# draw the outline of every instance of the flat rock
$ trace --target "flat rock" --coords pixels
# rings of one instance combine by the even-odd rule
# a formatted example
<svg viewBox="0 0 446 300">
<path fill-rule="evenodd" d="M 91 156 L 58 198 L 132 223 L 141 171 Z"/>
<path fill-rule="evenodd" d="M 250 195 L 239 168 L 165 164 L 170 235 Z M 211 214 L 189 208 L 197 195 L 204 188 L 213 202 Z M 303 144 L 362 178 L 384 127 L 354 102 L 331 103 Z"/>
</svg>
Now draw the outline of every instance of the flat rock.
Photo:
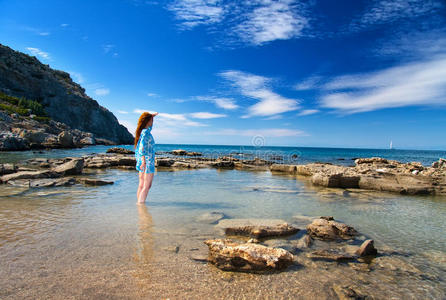
<svg viewBox="0 0 446 300">
<path fill-rule="evenodd" d="M 135 154 L 135 152 L 134 151 L 119 147 L 113 147 L 108 149 L 107 149 L 106 153 L 110 153 L 127 154 Z"/>
<path fill-rule="evenodd" d="M 351 239 L 358 235 L 358 232 L 352 227 L 340 222 L 335 221 L 332 217 L 322 217 L 314 220 L 311 224 L 310 223 L 307 227 L 308 234 L 312 237 L 324 240 L 349 239 Z"/>
<path fill-rule="evenodd" d="M 17 172 L 17 166 L 13 164 L 7 163 L 5 164 L 0 164 L 0 176 L 1 176 L 14 173 Z"/>
<path fill-rule="evenodd" d="M 108 181 L 99 179 L 89 178 L 77 178 L 77 181 L 85 185 L 97 186 L 110 185 L 115 183 L 112 181 Z"/>
<path fill-rule="evenodd" d="M 50 170 L 46 170 L 42 171 L 23 171 L 10 174 L 0 177 L 0 181 L 5 183 L 11 180 L 25 179 L 29 179 L 50 178 L 56 178 L 61 176 L 61 174 Z"/>
<path fill-rule="evenodd" d="M 52 169 L 54 172 L 62 174 L 66 176 L 67 175 L 78 175 L 82 173 L 84 165 L 84 159 L 82 158 L 74 158 L 69 161 L 58 166 Z"/>
<path fill-rule="evenodd" d="M 201 215 L 196 218 L 197 222 L 199 222 L 209 224 L 214 224 L 225 217 L 226 216 L 222 213 L 218 212 L 208 212 Z"/>
<path fill-rule="evenodd" d="M 281 220 L 273 220 L 251 219 L 226 219 L 220 221 L 217 226 L 222 228 L 225 230 L 225 234 L 230 235 L 238 235 L 247 236 L 255 238 L 261 238 L 275 236 L 282 236 L 294 234 L 300 230 L 297 228 L 292 226 Z"/>
<path fill-rule="evenodd" d="M 283 249 L 267 247 L 256 243 L 237 243 L 228 239 L 216 239 L 214 240 L 208 240 L 204 242 L 209 248 L 209 262 L 213 263 L 218 268 L 225 271 L 243 271 L 247 272 L 254 271 L 279 270 L 286 268 L 293 263 L 293 255 L 289 252 Z"/>
<path fill-rule="evenodd" d="M 51 178 L 43 179 L 37 179 L 31 180 L 21 179 L 13 181 L 8 181 L 8 184 L 15 186 L 34 188 L 52 187 L 69 186 L 73 185 L 77 182 L 74 178 L 70 178 L 64 177 L 66 178 L 59 178 L 55 179 Z"/>
</svg>

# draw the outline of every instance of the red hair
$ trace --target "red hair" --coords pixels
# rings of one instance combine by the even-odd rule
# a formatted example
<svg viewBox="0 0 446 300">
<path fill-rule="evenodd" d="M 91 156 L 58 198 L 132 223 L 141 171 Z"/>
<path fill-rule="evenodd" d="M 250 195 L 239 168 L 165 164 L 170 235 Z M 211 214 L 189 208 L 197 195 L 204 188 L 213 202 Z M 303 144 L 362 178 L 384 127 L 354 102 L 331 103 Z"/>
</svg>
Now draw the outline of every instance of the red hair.
<svg viewBox="0 0 446 300">
<path fill-rule="evenodd" d="M 143 129 L 147 127 L 148 124 L 152 125 L 153 123 L 153 115 L 147 112 L 143 112 L 139 118 L 135 135 L 134 145 L 135 149 L 139 140 L 140 135 Z"/>
</svg>

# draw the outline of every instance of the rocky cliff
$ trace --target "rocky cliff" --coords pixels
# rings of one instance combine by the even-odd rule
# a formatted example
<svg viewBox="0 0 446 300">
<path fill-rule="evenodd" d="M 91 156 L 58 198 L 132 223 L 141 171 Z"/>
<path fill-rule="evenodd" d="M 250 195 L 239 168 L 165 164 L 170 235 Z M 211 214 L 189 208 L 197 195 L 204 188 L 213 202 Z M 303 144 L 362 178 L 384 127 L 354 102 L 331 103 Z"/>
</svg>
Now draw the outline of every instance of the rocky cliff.
<svg viewBox="0 0 446 300">
<path fill-rule="evenodd" d="M 65 124 L 74 129 L 94 134 L 94 137 L 108 140 L 118 144 L 131 144 L 133 141 L 133 137 L 124 126 L 120 124 L 115 116 L 107 109 L 99 105 L 97 101 L 86 95 L 85 89 L 73 81 L 68 73 L 50 68 L 48 65 L 43 64 L 36 58 L 14 50 L 6 46 L 0 44 L 0 91 L 10 96 L 21 97 L 37 101 L 42 105 L 47 114 L 51 119 Z"/>
</svg>

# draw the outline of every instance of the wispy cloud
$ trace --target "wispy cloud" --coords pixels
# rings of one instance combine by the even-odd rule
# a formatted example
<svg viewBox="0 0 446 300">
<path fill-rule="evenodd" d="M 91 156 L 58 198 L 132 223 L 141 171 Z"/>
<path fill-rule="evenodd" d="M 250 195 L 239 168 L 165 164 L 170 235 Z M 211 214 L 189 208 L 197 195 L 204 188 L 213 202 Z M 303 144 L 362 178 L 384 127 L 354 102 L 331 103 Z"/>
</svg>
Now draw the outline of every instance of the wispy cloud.
<svg viewBox="0 0 446 300">
<path fill-rule="evenodd" d="M 320 106 L 328 108 L 332 108 L 344 113 L 354 113 L 370 111 L 387 108 L 422 105 L 446 105 L 446 56 L 439 56 L 439 57 L 424 61 L 408 63 L 403 65 L 397 66 L 374 72 L 361 74 L 348 75 L 336 77 L 324 85 L 325 89 L 332 92 L 320 98 Z"/>
<path fill-rule="evenodd" d="M 116 50 L 116 46 L 113 44 L 106 44 L 101 46 L 105 54 L 108 54 L 115 58 L 119 56 L 118 52 Z"/>
<path fill-rule="evenodd" d="M 318 87 L 318 85 L 322 79 L 321 76 L 311 76 L 298 83 L 294 86 L 294 89 L 299 91 L 308 90 L 314 89 Z"/>
<path fill-rule="evenodd" d="M 21 29 L 27 31 L 28 31 L 40 36 L 49 36 L 50 34 L 50 32 L 45 30 L 41 30 L 41 29 L 28 26 L 20 26 Z"/>
<path fill-rule="evenodd" d="M 279 137 L 294 137 L 309 136 L 303 131 L 294 129 L 274 128 L 269 128 L 267 129 L 224 129 L 213 131 L 209 131 L 205 134 L 212 135 L 237 136 L 248 136 Z"/>
<path fill-rule="evenodd" d="M 63 28 L 69 27 L 68 26 L 70 25 L 66 23 L 63 23 L 59 25 Z"/>
<path fill-rule="evenodd" d="M 149 93 L 151 92 L 147 93 L 147 96 L 150 97 L 154 97 L 159 96 L 155 93 Z"/>
<path fill-rule="evenodd" d="M 196 99 L 202 101 L 206 101 L 214 103 L 216 106 L 227 110 L 233 110 L 238 108 L 239 106 L 237 105 L 235 100 L 231 98 L 220 97 L 208 96 L 197 96 Z"/>
<path fill-rule="evenodd" d="M 223 114 L 219 114 L 207 112 L 194 112 L 196 113 L 192 113 L 188 114 L 193 118 L 200 119 L 211 119 L 227 117 L 227 115 Z"/>
<path fill-rule="evenodd" d="M 305 109 L 307 110 L 303 110 L 297 114 L 299 115 L 297 116 L 305 116 L 315 114 L 321 111 L 317 109 Z"/>
<path fill-rule="evenodd" d="M 259 45 L 276 40 L 285 40 L 301 36 L 303 30 L 309 23 L 307 18 L 302 13 L 302 6 L 297 5 L 298 2 L 289 0 L 278 1 L 274 1 L 258 1 L 256 7 L 251 11 L 246 14 L 246 20 L 235 26 L 234 31 L 244 42 Z"/>
<path fill-rule="evenodd" d="M 220 22 L 223 18 L 224 12 L 223 2 L 218 0 L 178 0 L 168 5 L 168 9 L 174 13 L 176 17 L 180 22 L 181 28 L 186 29 L 190 29 L 199 25 L 207 25 Z"/>
<path fill-rule="evenodd" d="M 118 110 L 117 112 L 121 114 L 127 114 L 130 112 L 122 110 Z"/>
<path fill-rule="evenodd" d="M 382 0 L 378 1 L 371 1 L 369 5 L 366 9 L 366 12 L 359 17 L 353 20 L 350 25 L 350 30 L 356 31 L 364 29 L 374 25 L 379 25 L 384 24 L 401 22 L 402 20 L 409 21 L 418 18 L 422 18 L 428 15 L 434 16 L 440 12 L 438 11 L 444 7 L 443 1 L 439 0 Z"/>
<path fill-rule="evenodd" d="M 299 101 L 295 99 L 290 99 L 282 96 L 272 91 L 268 85 L 272 80 L 269 78 L 235 70 L 230 70 L 219 73 L 219 75 L 230 82 L 235 87 L 240 91 L 243 96 L 258 100 L 258 102 L 248 108 L 248 113 L 245 117 L 256 116 L 270 116 L 298 109 L 298 105 Z"/>
<path fill-rule="evenodd" d="M 276 40 L 281 40 L 299 37 L 303 35 L 303 30 L 309 26 L 309 20 L 305 5 L 300 1 L 292 0 L 266 0 L 244 1 L 198 0 L 177 0 L 166 7 L 174 14 L 179 23 L 181 29 L 191 29 L 200 25 L 207 26 L 210 32 L 219 34 L 227 42 L 232 44 L 240 42 L 250 45 L 261 45 Z"/>
<path fill-rule="evenodd" d="M 31 47 L 27 47 L 28 52 L 37 57 L 42 58 L 40 59 L 50 60 L 51 58 L 49 54 L 49 53 L 43 51 L 38 48 Z"/>
<path fill-rule="evenodd" d="M 193 121 L 187 118 L 186 114 L 179 114 L 163 113 L 159 113 L 157 117 L 156 115 L 157 122 L 159 122 L 162 126 L 167 127 L 179 127 L 183 126 L 198 127 L 207 126 L 207 125 L 199 122 Z M 152 112 L 147 110 L 141 109 L 136 109 L 132 112 L 139 114 L 143 113 L 144 112 Z"/>
<path fill-rule="evenodd" d="M 107 88 L 98 88 L 94 90 L 94 93 L 98 96 L 104 96 L 109 94 L 110 92 L 111 91 Z"/>
</svg>

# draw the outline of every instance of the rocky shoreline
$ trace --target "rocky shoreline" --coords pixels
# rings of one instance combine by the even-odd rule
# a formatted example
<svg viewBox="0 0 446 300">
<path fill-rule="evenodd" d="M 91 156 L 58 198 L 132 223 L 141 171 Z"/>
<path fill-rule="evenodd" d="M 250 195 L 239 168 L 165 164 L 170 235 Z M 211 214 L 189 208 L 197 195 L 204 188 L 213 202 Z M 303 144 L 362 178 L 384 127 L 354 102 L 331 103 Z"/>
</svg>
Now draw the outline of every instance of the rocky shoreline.
<svg viewBox="0 0 446 300">
<path fill-rule="evenodd" d="M 202 157 L 201 153 L 189 153 L 182 150 L 175 150 L 158 156 L 155 164 L 158 171 L 168 170 L 169 171 L 205 168 L 230 169 L 253 171 L 270 171 L 274 174 L 284 174 L 294 176 L 298 179 L 307 179 L 312 185 L 332 188 L 365 190 L 396 193 L 403 195 L 446 195 L 446 159 L 440 159 L 430 167 L 426 167 L 417 162 L 405 163 L 379 158 L 361 158 L 355 160 L 355 166 L 341 166 L 328 163 L 312 163 L 304 165 L 298 165 L 276 164 L 271 161 L 258 158 L 241 160 L 230 156 L 215 158 Z M 122 169 L 135 170 L 136 162 L 133 151 L 122 148 L 111 148 L 104 154 L 87 155 L 80 158 L 48 159 L 35 158 L 16 165 L 8 164 L 0 165 L 0 182 L 9 183 L 17 178 L 31 180 L 45 178 L 59 178 L 58 172 L 47 172 L 71 161 L 82 161 L 82 168 L 90 169 L 118 168 Z M 64 136 L 59 135 L 59 140 Z M 31 173 L 22 173 L 31 171 Z"/>
</svg>

